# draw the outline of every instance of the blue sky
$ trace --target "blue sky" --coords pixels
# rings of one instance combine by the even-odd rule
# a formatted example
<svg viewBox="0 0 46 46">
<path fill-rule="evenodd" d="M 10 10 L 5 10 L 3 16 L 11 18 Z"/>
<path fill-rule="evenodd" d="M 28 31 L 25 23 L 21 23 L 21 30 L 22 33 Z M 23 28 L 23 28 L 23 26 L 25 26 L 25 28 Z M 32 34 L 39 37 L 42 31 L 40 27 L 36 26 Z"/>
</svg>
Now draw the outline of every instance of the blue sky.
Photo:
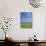
<svg viewBox="0 0 46 46">
<path fill-rule="evenodd" d="M 21 12 L 20 15 L 20 21 L 23 22 L 32 22 L 32 12 Z"/>
</svg>

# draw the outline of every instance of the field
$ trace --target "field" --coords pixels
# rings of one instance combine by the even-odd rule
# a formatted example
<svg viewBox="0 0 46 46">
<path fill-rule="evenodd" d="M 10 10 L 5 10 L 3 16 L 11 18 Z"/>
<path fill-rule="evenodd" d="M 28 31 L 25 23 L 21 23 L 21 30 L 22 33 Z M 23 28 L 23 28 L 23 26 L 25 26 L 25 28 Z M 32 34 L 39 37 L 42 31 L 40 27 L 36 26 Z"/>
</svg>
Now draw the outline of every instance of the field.
<svg viewBox="0 0 46 46">
<path fill-rule="evenodd" d="M 21 22 L 20 24 L 20 28 L 32 28 L 32 22 Z"/>
</svg>

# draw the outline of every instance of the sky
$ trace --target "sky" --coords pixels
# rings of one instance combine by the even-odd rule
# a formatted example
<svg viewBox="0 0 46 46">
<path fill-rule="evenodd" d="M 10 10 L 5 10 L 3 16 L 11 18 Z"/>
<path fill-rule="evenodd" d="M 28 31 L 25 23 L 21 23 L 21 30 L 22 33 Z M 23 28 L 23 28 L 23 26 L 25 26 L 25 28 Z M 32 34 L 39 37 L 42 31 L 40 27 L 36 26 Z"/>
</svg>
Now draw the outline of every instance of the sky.
<svg viewBox="0 0 46 46">
<path fill-rule="evenodd" d="M 20 15 L 20 21 L 23 22 L 32 22 L 32 12 L 21 12 Z"/>
</svg>

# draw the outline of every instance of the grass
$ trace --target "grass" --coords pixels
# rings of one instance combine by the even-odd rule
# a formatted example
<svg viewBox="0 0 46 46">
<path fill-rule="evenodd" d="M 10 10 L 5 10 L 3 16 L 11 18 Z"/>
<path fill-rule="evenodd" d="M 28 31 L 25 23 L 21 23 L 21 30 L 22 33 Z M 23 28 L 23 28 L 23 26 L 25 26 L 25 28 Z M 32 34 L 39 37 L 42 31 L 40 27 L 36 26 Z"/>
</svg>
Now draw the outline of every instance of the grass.
<svg viewBox="0 0 46 46">
<path fill-rule="evenodd" d="M 20 24 L 20 28 L 32 28 L 32 22 L 21 22 Z"/>
</svg>

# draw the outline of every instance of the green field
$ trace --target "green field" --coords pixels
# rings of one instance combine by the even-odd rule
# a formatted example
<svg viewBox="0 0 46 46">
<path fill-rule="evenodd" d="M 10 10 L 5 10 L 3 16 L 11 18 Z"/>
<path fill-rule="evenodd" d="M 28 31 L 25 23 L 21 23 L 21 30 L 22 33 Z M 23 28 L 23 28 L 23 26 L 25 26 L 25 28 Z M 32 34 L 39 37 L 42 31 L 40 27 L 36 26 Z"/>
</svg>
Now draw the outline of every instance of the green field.
<svg viewBox="0 0 46 46">
<path fill-rule="evenodd" d="M 32 22 L 21 22 L 20 24 L 20 28 L 32 28 Z"/>
</svg>

